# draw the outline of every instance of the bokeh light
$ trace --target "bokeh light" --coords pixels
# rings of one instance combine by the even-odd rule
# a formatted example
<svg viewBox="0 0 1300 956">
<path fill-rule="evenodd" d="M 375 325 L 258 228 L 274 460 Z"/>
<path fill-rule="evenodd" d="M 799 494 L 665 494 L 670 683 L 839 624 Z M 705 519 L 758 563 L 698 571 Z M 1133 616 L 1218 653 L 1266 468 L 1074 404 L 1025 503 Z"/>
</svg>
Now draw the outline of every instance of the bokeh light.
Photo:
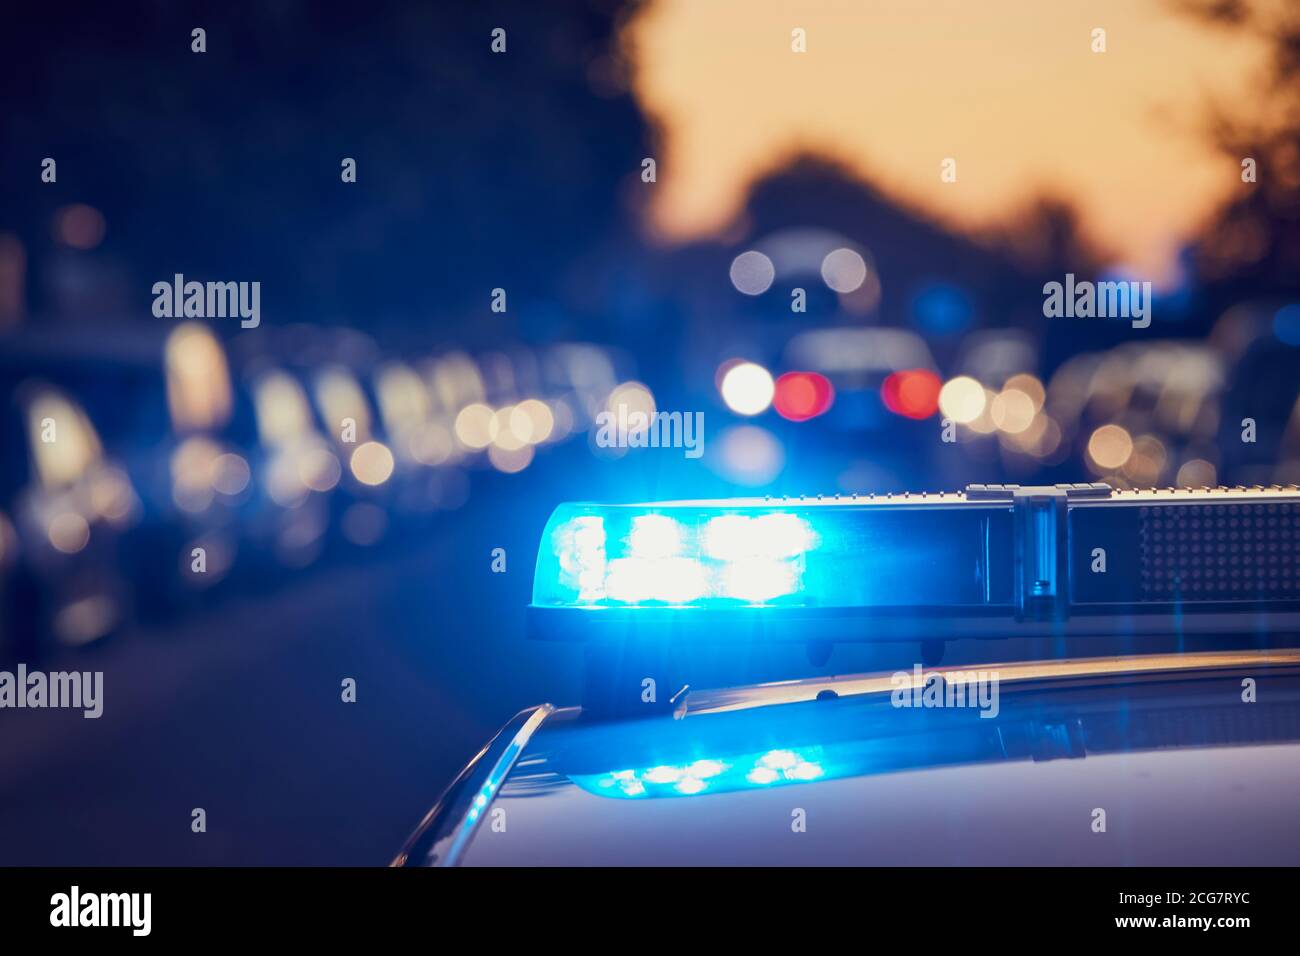
<svg viewBox="0 0 1300 956">
<path fill-rule="evenodd" d="M 516 408 L 512 404 L 496 410 L 490 429 L 494 436 L 493 445 L 505 451 L 516 451 L 528 444 L 528 438 L 531 433 L 531 424 L 526 415 L 519 416 L 518 421 L 519 428 L 514 427 L 516 423 L 515 414 Z"/>
<path fill-rule="evenodd" d="M 240 455 L 228 452 L 218 456 L 212 461 L 210 480 L 213 489 L 219 493 L 228 496 L 238 495 L 248 486 L 251 475 L 247 461 Z"/>
<path fill-rule="evenodd" d="M 290 447 L 317 437 L 310 405 L 302 387 L 296 379 L 282 371 L 270 371 L 259 377 L 254 386 L 254 402 L 260 436 L 265 443 L 273 446 Z"/>
<path fill-rule="evenodd" d="M 1021 392 L 1030 397 L 1036 412 L 1043 407 L 1046 395 L 1044 386 L 1040 379 L 1030 373 L 1021 373 L 1012 376 L 1006 380 L 1003 386 L 1003 391 L 1012 390 Z"/>
<path fill-rule="evenodd" d="M 729 409 L 740 415 L 752 416 L 760 414 L 770 406 L 774 398 L 775 384 L 770 373 L 760 365 L 752 362 L 740 362 L 728 369 L 723 377 L 720 389 L 722 397 Z"/>
<path fill-rule="evenodd" d="M 755 250 L 751 250 L 738 255 L 732 262 L 729 273 L 732 284 L 739 291 L 747 295 L 756 296 L 766 291 L 773 283 L 775 276 L 775 268 L 771 259 L 766 255 Z"/>
<path fill-rule="evenodd" d="M 968 425 L 976 421 L 986 409 L 986 396 L 984 387 L 976 380 L 968 376 L 957 376 L 944 384 L 939 392 L 938 405 L 944 416 L 954 422 Z"/>
<path fill-rule="evenodd" d="M 443 464 L 452 458 L 456 451 L 452 433 L 445 425 L 435 422 L 430 422 L 411 432 L 408 441 L 408 450 L 413 459 L 422 464 L 432 466 Z"/>
<path fill-rule="evenodd" d="M 1087 446 L 1088 458 L 1095 467 L 1103 472 L 1113 471 L 1122 467 L 1132 454 L 1134 446 L 1132 438 L 1126 429 L 1116 424 L 1107 424 L 1096 429 L 1089 439 Z"/>
<path fill-rule="evenodd" d="M 48 537 L 53 547 L 64 554 L 74 554 L 83 550 L 88 542 L 90 533 L 89 525 L 83 516 L 75 512 L 64 512 L 55 516 L 50 522 L 48 528 Z"/>
<path fill-rule="evenodd" d="M 488 449 L 488 460 L 494 468 L 504 473 L 517 473 L 524 470 L 532 462 L 534 455 L 534 448 L 528 444 L 516 449 L 507 449 L 495 444 Z"/>
<path fill-rule="evenodd" d="M 342 467 L 336 455 L 322 444 L 309 447 L 301 451 L 297 456 L 297 475 L 302 484 L 313 491 L 322 493 L 327 492 L 336 486 L 341 476 Z"/>
<path fill-rule="evenodd" d="M 363 484 L 374 486 L 384 483 L 392 474 L 394 466 L 394 457 L 386 445 L 376 441 L 368 441 L 358 446 L 351 455 L 350 464 L 353 475 Z"/>
<path fill-rule="evenodd" d="M 56 240 L 62 244 L 82 251 L 93 249 L 102 242 L 106 231 L 106 222 L 100 211 L 91 206 L 79 203 L 62 207 L 56 214 L 54 232 Z"/>
<path fill-rule="evenodd" d="M 96 515 L 116 524 L 124 524 L 133 515 L 138 503 L 130 478 L 121 468 L 109 466 L 96 469 L 91 475 L 90 488 L 90 501 L 91 511 Z"/>
<path fill-rule="evenodd" d="M 1176 484 L 1181 487 L 1199 488 L 1206 487 L 1214 487 L 1218 485 L 1217 470 L 1213 463 L 1203 458 L 1194 458 L 1187 461 L 1179 468 L 1176 478 Z"/>
<path fill-rule="evenodd" d="M 821 275 L 827 286 L 837 293 L 846 294 L 856 291 L 867 278 L 868 270 L 867 264 L 861 254 L 849 248 L 838 248 L 827 254 L 821 265 Z"/>
<path fill-rule="evenodd" d="M 769 430 L 753 425 L 734 425 L 723 430 L 706 457 L 716 472 L 725 479 L 741 486 L 756 487 L 768 484 L 780 474 L 785 464 L 785 453 L 781 443 Z"/>
<path fill-rule="evenodd" d="M 881 393 L 882 403 L 892 412 L 901 416 L 918 420 L 930 417 L 938 410 L 941 385 L 938 375 L 927 369 L 909 369 L 890 373 L 882 384 Z"/>
<path fill-rule="evenodd" d="M 371 435 L 370 406 L 363 389 L 353 373 L 345 367 L 335 365 L 324 368 L 317 373 L 314 383 L 314 393 L 326 427 L 331 433 L 340 434 L 344 421 L 351 420 L 355 425 L 355 440 L 366 441 Z"/>
<path fill-rule="evenodd" d="M 821 415 L 830 409 L 834 400 L 834 390 L 832 384 L 825 376 L 810 372 L 792 372 L 782 375 L 776 382 L 772 404 L 779 415 L 789 420 L 799 422 L 806 421 Z"/>
<path fill-rule="evenodd" d="M 551 437 L 555 423 L 554 416 L 549 406 L 543 401 L 530 398 L 522 401 L 514 408 L 510 420 L 511 431 L 520 436 L 528 443 L 535 445 L 543 443 Z"/>
<path fill-rule="evenodd" d="M 960 288 L 949 283 L 936 281 L 928 285 L 915 295 L 912 302 L 912 309 L 915 323 L 925 333 L 936 336 L 950 336 L 965 331 L 974 321 L 973 307 L 967 294 Z"/>
<path fill-rule="evenodd" d="M 54 389 L 41 389 L 27 407 L 29 442 L 39 481 L 48 488 L 61 488 L 76 482 L 102 460 L 102 448 L 96 431 L 81 407 Z"/>
<path fill-rule="evenodd" d="M 1156 436 L 1147 434 L 1134 438 L 1132 452 L 1122 467 L 1122 473 L 1137 487 L 1151 487 L 1158 484 L 1163 473 L 1168 457 L 1167 451 L 1163 443 Z"/>
<path fill-rule="evenodd" d="M 638 381 L 628 381 L 619 385 L 611 391 L 606 402 L 606 410 L 617 416 L 621 406 L 627 416 L 639 413 L 649 416 L 655 412 L 656 406 L 653 394 L 648 387 Z"/>
<path fill-rule="evenodd" d="M 1273 330 L 1279 341 L 1291 346 L 1300 346 L 1300 304 L 1294 303 L 1283 306 L 1275 313 L 1273 321 Z"/>
<path fill-rule="evenodd" d="M 1029 429 L 1035 418 L 1036 410 L 1033 398 L 1026 393 L 1015 388 L 1005 388 L 994 397 L 989 405 L 989 414 L 993 423 L 999 430 L 1011 434 L 1019 434 Z"/>
<path fill-rule="evenodd" d="M 173 451 L 170 458 L 170 470 L 172 481 L 172 497 L 175 504 L 184 511 L 196 513 L 205 509 L 212 503 L 214 490 L 217 484 L 213 479 L 220 477 L 218 466 L 222 451 L 219 445 L 209 438 L 195 435 L 183 440 Z"/>
<path fill-rule="evenodd" d="M 496 420 L 494 411 L 487 405 L 480 403 L 473 403 L 461 409 L 455 420 L 454 429 L 456 437 L 467 449 L 480 450 L 492 443 L 495 437 Z"/>
<path fill-rule="evenodd" d="M 232 389 L 224 350 L 211 331 L 204 325 L 194 322 L 183 322 L 172 330 L 167 339 L 164 351 L 168 407 L 174 427 L 180 431 L 219 428 L 229 420 L 232 407 Z"/>
</svg>

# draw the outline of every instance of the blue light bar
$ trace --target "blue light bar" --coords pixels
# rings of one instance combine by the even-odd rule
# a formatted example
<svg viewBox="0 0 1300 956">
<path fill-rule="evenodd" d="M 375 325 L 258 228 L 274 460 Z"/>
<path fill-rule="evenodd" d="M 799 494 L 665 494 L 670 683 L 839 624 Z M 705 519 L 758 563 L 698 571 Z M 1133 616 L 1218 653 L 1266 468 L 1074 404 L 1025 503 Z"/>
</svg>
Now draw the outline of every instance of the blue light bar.
<svg viewBox="0 0 1300 956">
<path fill-rule="evenodd" d="M 556 509 L 542 535 L 530 616 L 537 636 L 585 639 L 614 625 L 640 627 L 666 628 L 725 638 L 737 623 L 750 636 L 827 640 L 1071 634 L 1233 632 L 1251 628 L 1300 626 L 1300 491 L 1296 488 L 1124 491 L 1096 484 L 1045 487 L 971 486 L 961 493 L 774 500 L 692 501 L 626 505 L 566 504 Z M 1220 558 L 1233 554 L 1232 574 Z"/>
<path fill-rule="evenodd" d="M 956 539 L 924 527 L 938 517 L 842 507 L 737 502 L 712 505 L 690 503 L 636 506 L 564 505 L 557 509 L 544 532 L 534 584 L 534 608 L 647 609 L 794 607 L 854 607 L 934 597 L 941 589 L 956 603 L 983 603 L 990 593 L 980 565 L 988 532 L 984 514 L 946 515 L 944 524 L 959 533 Z M 1010 601 L 1009 583 L 1003 582 L 1004 599 Z M 1010 534 L 1010 509 L 1006 511 L 1006 534 Z"/>
</svg>

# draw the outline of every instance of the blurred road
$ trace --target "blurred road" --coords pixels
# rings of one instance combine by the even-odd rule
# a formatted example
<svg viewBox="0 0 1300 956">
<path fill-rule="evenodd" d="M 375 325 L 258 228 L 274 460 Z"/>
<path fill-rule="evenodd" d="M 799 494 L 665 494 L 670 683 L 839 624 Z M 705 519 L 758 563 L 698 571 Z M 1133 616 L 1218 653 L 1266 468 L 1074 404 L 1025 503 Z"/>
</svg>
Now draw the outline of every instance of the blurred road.
<svg viewBox="0 0 1300 956">
<path fill-rule="evenodd" d="M 502 484 L 475 505 L 449 516 L 437 535 L 410 552 L 325 569 L 269 595 L 214 605 L 167 632 L 138 632 L 90 651 L 50 660 L 44 669 L 104 670 L 104 715 L 85 720 L 79 711 L 7 710 L 0 717 L 0 865 L 385 864 L 456 772 L 515 710 L 544 699 L 569 702 L 576 698 L 575 649 L 531 644 L 523 639 L 523 612 L 530 590 L 534 548 L 548 509 L 534 502 L 514 510 Z M 491 548 L 507 548 L 507 573 L 490 572 Z M 341 680 L 357 679 L 357 703 L 341 702 Z M 191 832 L 191 810 L 207 811 L 207 833 Z"/>
</svg>

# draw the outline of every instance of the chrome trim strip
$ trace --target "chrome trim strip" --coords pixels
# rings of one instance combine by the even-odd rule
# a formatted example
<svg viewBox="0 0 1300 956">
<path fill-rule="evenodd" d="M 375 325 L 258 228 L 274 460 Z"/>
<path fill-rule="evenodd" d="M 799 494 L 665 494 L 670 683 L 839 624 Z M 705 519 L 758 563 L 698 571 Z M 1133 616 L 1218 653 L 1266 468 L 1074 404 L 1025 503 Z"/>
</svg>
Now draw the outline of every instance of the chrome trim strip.
<svg viewBox="0 0 1300 956">
<path fill-rule="evenodd" d="M 557 708 L 547 703 L 520 712 L 470 761 L 419 824 L 401 852 L 389 866 L 396 867 L 456 866 L 492 800 L 537 729 Z"/>
<path fill-rule="evenodd" d="M 1148 504 L 1153 502 L 1192 503 L 1251 503 L 1255 501 L 1271 502 L 1280 499 L 1296 500 L 1300 484 L 1271 485 L 1126 489 L 1102 488 L 1103 482 L 1033 486 L 968 484 L 964 490 L 947 492 L 910 492 L 877 494 L 768 496 L 721 499 L 685 499 L 628 503 L 569 502 L 573 504 L 591 504 L 601 508 L 638 510 L 650 507 L 657 509 L 746 508 L 863 506 L 930 506 L 936 504 L 1011 505 L 1013 492 L 1069 492 L 1070 507 L 1080 504 L 1093 505 L 1118 501 L 1133 504 Z"/>
<path fill-rule="evenodd" d="M 1300 667 L 1300 649 L 1257 650 L 1118 656 L 1043 661 L 957 664 L 922 668 L 924 675 L 956 673 L 997 672 L 1000 682 L 1063 680 L 1125 676 L 1173 674 L 1194 675 L 1204 671 L 1259 667 Z M 838 697 L 889 693 L 901 687 L 918 687 L 914 670 L 897 672 L 907 676 L 906 684 L 896 681 L 894 674 L 847 675 L 825 678 L 814 678 L 694 692 L 690 698 L 690 717 L 815 700 L 822 691 L 834 691 Z"/>
</svg>

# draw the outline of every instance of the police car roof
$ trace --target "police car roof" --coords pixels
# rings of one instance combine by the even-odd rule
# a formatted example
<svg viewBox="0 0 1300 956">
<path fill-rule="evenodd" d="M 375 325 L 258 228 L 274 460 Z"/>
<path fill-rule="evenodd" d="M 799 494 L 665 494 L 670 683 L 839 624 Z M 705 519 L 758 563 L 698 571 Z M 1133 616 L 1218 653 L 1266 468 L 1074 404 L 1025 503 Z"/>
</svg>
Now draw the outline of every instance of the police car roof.
<svg viewBox="0 0 1300 956">
<path fill-rule="evenodd" d="M 541 708 L 519 715 L 459 784 L 458 798 L 469 814 L 439 822 L 441 841 L 435 854 L 428 820 L 400 861 L 475 864 L 618 865 L 845 864 L 1123 865 L 1268 864 L 1293 860 L 1300 850 L 1300 831 L 1290 824 L 1300 769 L 1300 650 L 1165 655 L 941 668 L 943 684 L 918 673 L 797 681 L 691 694 L 677 716 L 607 723 L 585 721 L 578 709 Z"/>
</svg>

